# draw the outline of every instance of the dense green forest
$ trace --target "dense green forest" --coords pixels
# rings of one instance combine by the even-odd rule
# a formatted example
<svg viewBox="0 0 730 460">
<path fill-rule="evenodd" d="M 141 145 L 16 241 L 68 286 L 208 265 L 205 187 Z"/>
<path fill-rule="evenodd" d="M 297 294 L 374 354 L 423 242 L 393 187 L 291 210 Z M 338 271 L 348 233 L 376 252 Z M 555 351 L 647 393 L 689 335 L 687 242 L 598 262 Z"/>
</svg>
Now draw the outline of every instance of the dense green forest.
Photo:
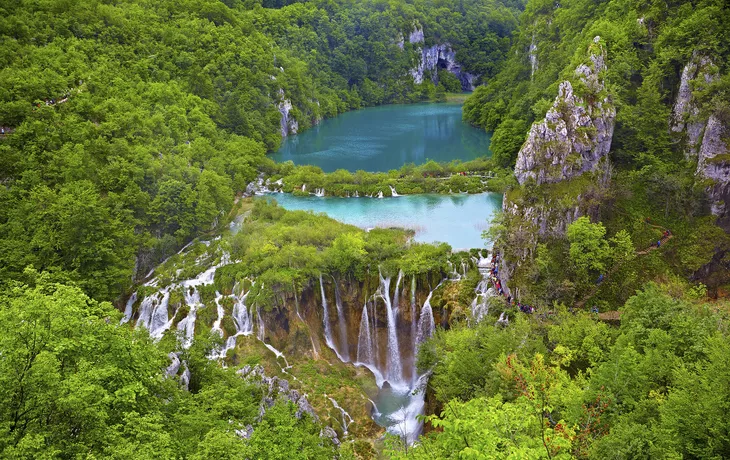
<svg viewBox="0 0 730 460">
<path fill-rule="evenodd" d="M 709 76 L 692 78 L 690 93 L 695 106 L 686 123 L 713 116 L 723 126 L 730 126 L 730 9 L 724 1 L 532 0 L 187 0 L 24 0 L 0 6 L 0 457 L 22 459 L 55 458 L 341 458 L 730 458 L 730 330 L 730 236 L 707 195 L 714 183 L 701 176 L 686 133 L 678 134 L 673 113 L 685 68 L 693 61 Z M 466 162 L 409 164 L 387 173 L 335 171 L 271 161 L 267 156 L 287 136 L 345 112 L 379 104 L 438 101 L 463 87 L 457 77 L 440 68 L 416 85 L 412 72 L 424 47 L 448 43 L 479 86 L 464 104 L 463 119 L 492 133 L 491 157 Z M 384 277 L 410 280 L 400 289 L 429 307 L 437 333 L 414 346 L 419 373 L 425 377 L 425 431 L 415 444 L 375 426 L 363 388 L 374 386 L 372 375 L 338 359 L 336 348 L 315 345 L 323 320 L 303 318 L 299 309 L 326 306 L 324 276 L 340 309 L 341 297 L 362 298 L 336 289 L 338 280 L 391 300 Z M 257 183 L 303 195 L 302 186 L 326 188 L 331 195 L 410 193 L 505 191 L 505 211 L 484 235 L 498 255 L 514 262 L 509 294 L 488 296 L 479 287 L 505 266 L 483 266 L 486 250 L 452 254 L 450 246 L 412 243 L 412 232 L 399 229 L 364 230 L 310 213 L 287 211 L 266 200 L 245 197 Z M 616 116 L 607 167 L 559 183 L 518 182 L 513 169 L 531 128 L 559 101 L 560 82 L 571 81 L 587 106 L 596 102 L 574 73 L 595 48 L 605 51 L 604 92 Z M 582 199 L 591 209 L 556 232 L 538 235 L 509 209 L 567 209 Z M 146 299 L 160 299 L 167 288 L 167 331 L 155 338 L 143 327 L 132 327 Z M 245 290 L 256 301 L 257 330 L 235 341 L 234 298 Z M 306 405 L 270 382 L 240 375 L 256 365 L 310 398 Z M 217 267 L 211 281 L 195 290 L 182 283 Z M 351 430 L 332 396 L 351 409 Z M 223 339 L 233 337 L 233 347 L 217 358 Z M 709 162 L 720 169 L 729 156 L 722 153 Z M 190 340 L 181 323 L 196 318 Z M 367 300 L 352 316 L 367 318 Z M 265 333 L 263 316 L 280 327 Z M 485 295 L 483 316 L 473 310 Z M 192 311 L 185 297 L 200 296 Z"/>
<path fill-rule="evenodd" d="M 144 274 L 196 235 L 211 230 L 231 208 L 234 197 L 260 174 L 275 167 L 264 155 L 278 146 L 281 140 L 280 107 L 284 100 L 292 101 L 291 115 L 304 130 L 324 118 L 367 105 L 428 99 L 436 91 L 431 79 L 417 86 L 408 72 L 417 62 L 417 50 L 407 39 L 402 51 L 397 43 L 419 27 L 429 43 L 450 41 L 467 69 L 487 77 L 494 74 L 507 53 L 521 3 L 489 1 L 407 2 L 303 2 L 272 10 L 254 2 L 98 2 L 26 2 L 4 4 L 1 15 L 0 126 L 11 133 L 0 141 L 0 175 L 5 186 L 0 193 L 0 279 L 17 278 L 29 264 L 79 284 L 93 298 L 112 301 L 129 288 L 131 279 Z"/>
</svg>

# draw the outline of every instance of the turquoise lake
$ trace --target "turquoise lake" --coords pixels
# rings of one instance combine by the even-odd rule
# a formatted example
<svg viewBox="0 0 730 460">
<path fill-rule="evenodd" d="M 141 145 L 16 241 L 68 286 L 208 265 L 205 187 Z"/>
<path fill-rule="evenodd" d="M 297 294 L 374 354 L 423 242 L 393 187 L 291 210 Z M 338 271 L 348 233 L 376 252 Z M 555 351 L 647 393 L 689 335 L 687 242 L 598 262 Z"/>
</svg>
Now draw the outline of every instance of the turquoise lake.
<svg viewBox="0 0 730 460">
<path fill-rule="evenodd" d="M 301 134 L 287 137 L 278 151 L 270 156 L 278 162 L 292 160 L 296 164 L 319 165 L 326 173 L 341 169 L 380 172 L 398 168 L 408 163 L 422 164 L 430 160 L 446 162 L 456 159 L 465 161 L 489 154 L 490 134 L 481 129 L 475 128 L 463 122 L 460 103 L 389 105 L 348 112 L 331 119 L 324 120 L 317 126 Z"/>
<path fill-rule="evenodd" d="M 502 195 L 493 193 L 471 195 L 462 194 L 454 195 L 438 195 L 430 194 L 380 198 L 296 197 L 289 194 L 276 194 L 266 195 L 269 199 L 273 198 L 283 207 L 290 210 L 310 210 L 316 213 L 325 213 L 331 218 L 366 229 L 377 227 L 401 227 L 415 230 L 415 240 L 421 242 L 445 242 L 451 245 L 454 250 L 485 247 L 485 243 L 480 234 L 489 227 L 489 222 L 495 212 L 502 208 Z"/>
</svg>

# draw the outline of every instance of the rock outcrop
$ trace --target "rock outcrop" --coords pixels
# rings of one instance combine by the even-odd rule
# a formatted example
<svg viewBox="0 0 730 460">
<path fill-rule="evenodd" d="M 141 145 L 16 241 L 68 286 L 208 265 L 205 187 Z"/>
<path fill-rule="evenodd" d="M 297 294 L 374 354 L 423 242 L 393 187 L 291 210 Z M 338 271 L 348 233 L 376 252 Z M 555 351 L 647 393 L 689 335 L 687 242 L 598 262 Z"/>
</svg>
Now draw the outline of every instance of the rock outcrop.
<svg viewBox="0 0 730 460">
<path fill-rule="evenodd" d="M 710 182 L 706 189 L 711 208 L 712 214 L 718 217 L 718 225 L 730 232 L 730 152 L 728 145 L 730 138 L 730 128 L 716 115 L 711 115 L 707 122 L 699 151 L 697 176 Z"/>
<path fill-rule="evenodd" d="M 457 62 L 455 57 L 456 53 L 448 43 L 434 45 L 429 47 L 424 47 L 424 34 L 421 28 L 415 27 L 409 36 L 409 43 L 419 46 L 421 55 L 417 66 L 410 71 L 415 83 L 418 84 L 422 83 L 426 72 L 432 72 L 432 77 L 434 84 L 438 84 L 437 70 L 440 68 L 446 70 L 456 76 L 461 83 L 462 90 L 471 91 L 475 90 L 475 83 L 478 76 L 464 71 L 461 65 Z"/>
<path fill-rule="evenodd" d="M 707 118 L 701 119 L 698 105 L 692 94 L 696 82 L 711 83 L 717 78 L 717 73 L 711 61 L 708 57 L 695 53 L 684 68 L 681 77 L 677 98 L 674 104 L 670 130 L 684 143 L 685 155 L 688 159 L 697 155 L 702 139 L 703 131 L 707 124 Z"/>
<path fill-rule="evenodd" d="M 707 182 L 706 191 L 711 213 L 718 217 L 718 224 L 726 230 L 730 232 L 730 150 L 728 146 L 730 142 L 730 127 L 718 113 L 703 116 L 698 103 L 692 92 L 700 86 L 710 84 L 719 78 L 717 69 L 709 57 L 695 52 L 683 69 L 671 120 L 670 129 L 683 147 L 687 159 L 696 158 L 698 163 L 696 174 L 698 180 Z"/>
<path fill-rule="evenodd" d="M 605 50 L 600 43 L 600 38 L 596 36 L 590 48 L 590 63 L 579 65 L 575 71 L 580 91 L 576 91 L 570 81 L 565 81 L 560 84 L 557 97 L 542 122 L 533 124 L 526 141 L 519 152 L 515 169 L 515 174 L 519 183 L 523 184 L 532 179 L 538 184 L 566 181 L 590 171 L 596 170 L 601 159 L 607 156 L 610 149 L 614 127 L 615 109 L 606 91 L 601 73 L 605 70 Z"/>
<path fill-rule="evenodd" d="M 519 152 L 515 169 L 515 175 L 521 187 L 506 193 L 503 202 L 503 210 L 509 232 L 504 236 L 503 247 L 497 248 L 499 256 L 499 277 L 506 292 L 519 299 L 525 294 L 518 289 L 509 289 L 510 280 L 529 291 L 529 274 L 520 271 L 532 265 L 523 262 L 534 257 L 539 242 L 564 236 L 568 226 L 580 217 L 588 215 L 596 219 L 611 176 L 611 168 L 607 156 L 610 149 L 614 127 L 615 109 L 605 87 L 602 75 L 606 68 L 606 51 L 596 36 L 589 48 L 589 59 L 575 69 L 573 83 L 565 81 L 560 84 L 557 97 L 543 120 L 533 124 L 526 140 Z"/>
<path fill-rule="evenodd" d="M 299 127 L 298 121 L 291 115 L 291 113 L 293 106 L 290 100 L 286 98 L 283 89 L 279 90 L 280 101 L 278 105 L 278 109 L 281 115 L 280 124 L 280 128 L 282 137 L 286 137 L 290 134 L 297 134 Z"/>
</svg>

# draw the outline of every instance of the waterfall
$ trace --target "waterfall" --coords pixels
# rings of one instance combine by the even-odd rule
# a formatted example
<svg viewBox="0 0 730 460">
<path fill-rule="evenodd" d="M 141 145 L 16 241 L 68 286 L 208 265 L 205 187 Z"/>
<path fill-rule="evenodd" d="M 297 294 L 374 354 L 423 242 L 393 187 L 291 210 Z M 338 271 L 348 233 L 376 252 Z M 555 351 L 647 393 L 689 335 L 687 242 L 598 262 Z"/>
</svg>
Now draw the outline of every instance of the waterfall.
<svg viewBox="0 0 730 460">
<path fill-rule="evenodd" d="M 213 324 L 212 329 L 211 327 L 211 332 L 217 332 L 222 338 L 224 333 L 221 327 L 221 325 L 225 312 L 223 308 L 219 302 L 222 297 L 219 293 L 215 293 L 217 294 L 215 300 L 216 305 L 217 309 L 217 318 Z"/>
<path fill-rule="evenodd" d="M 249 335 L 253 333 L 253 323 L 248 308 L 245 304 L 246 299 L 250 291 L 249 292 L 243 293 L 241 298 L 234 296 L 235 302 L 232 312 L 232 316 L 236 325 L 237 331 L 237 335 Z"/>
<path fill-rule="evenodd" d="M 389 186 L 391 191 L 392 197 L 395 197 L 402 196 L 398 194 L 393 186 Z"/>
<path fill-rule="evenodd" d="M 373 346 L 373 337 L 371 333 L 370 321 L 368 315 L 367 304 L 365 304 L 363 308 L 358 339 L 357 358 L 357 362 L 365 364 L 374 365 Z"/>
<path fill-rule="evenodd" d="M 386 306 L 387 322 L 388 350 L 386 367 L 388 379 L 391 383 L 402 383 L 403 379 L 402 365 L 397 333 L 397 321 L 390 297 L 389 289 L 391 280 L 390 277 L 385 278 L 379 273 L 380 283 L 380 296 L 383 300 Z"/>
<path fill-rule="evenodd" d="M 316 188 L 315 191 L 314 195 L 318 197 L 324 197 L 325 195 L 325 189 L 323 188 Z"/>
<path fill-rule="evenodd" d="M 137 292 L 134 292 L 130 297 L 127 302 L 125 308 L 124 315 L 120 323 L 121 324 L 127 323 L 131 319 L 133 312 L 133 306 L 137 299 Z"/>
<path fill-rule="evenodd" d="M 373 366 L 378 367 L 380 358 L 379 349 L 380 349 L 379 344 L 377 332 L 377 302 L 373 301 L 370 304 L 370 317 L 372 324 L 372 328 L 371 330 L 374 355 L 373 356 Z"/>
<path fill-rule="evenodd" d="M 432 308 L 430 302 L 432 296 L 434 291 L 431 291 L 423 305 L 420 315 L 418 325 L 418 330 L 416 338 L 416 344 L 418 348 L 425 340 L 431 337 L 435 329 L 435 325 Z M 414 352 L 414 355 L 417 351 L 417 347 Z"/>
<path fill-rule="evenodd" d="M 358 198 L 359 198 L 359 195 L 357 190 L 356 190 L 353 196 L 353 197 Z"/>
<path fill-rule="evenodd" d="M 282 371 L 283 372 L 290 375 L 288 371 L 292 366 L 288 362 L 284 354 L 270 344 L 266 343 L 265 338 L 265 325 L 259 308 L 257 307 L 256 309 L 258 328 L 257 334 L 256 335 L 258 340 L 262 342 L 265 347 L 269 350 L 275 355 L 277 359 L 277 363 Z M 284 360 L 285 366 L 281 366 L 278 360 L 280 358 Z M 295 379 L 293 380 L 298 380 L 295 376 L 291 376 Z"/>
<path fill-rule="evenodd" d="M 139 312 L 139 317 L 135 327 L 148 327 L 154 307 L 156 304 L 157 294 L 153 294 L 148 296 L 143 299 L 140 305 Z"/>
<path fill-rule="evenodd" d="M 334 284 L 335 288 L 336 304 L 337 309 L 340 340 L 339 339 L 340 349 L 342 352 L 342 357 L 344 362 L 350 362 L 349 349 L 349 345 L 347 339 L 347 328 L 346 326 L 344 309 L 342 303 L 337 280 L 333 277 Z"/>
<path fill-rule="evenodd" d="M 348 432 L 348 428 L 350 424 L 354 421 L 348 412 L 338 404 L 336 400 L 326 394 L 325 395 L 332 403 L 335 408 L 340 411 L 341 415 L 341 422 L 343 430 L 343 435 L 347 436 Z"/>
<path fill-rule="evenodd" d="M 489 287 L 489 274 L 490 272 L 488 260 L 481 254 L 477 263 L 477 267 L 482 277 L 475 290 L 476 295 L 471 305 L 472 317 L 474 321 L 479 322 L 488 314 L 489 308 L 489 299 L 497 295 L 493 288 Z"/>
<path fill-rule="evenodd" d="M 168 312 L 169 297 L 170 297 L 169 289 L 165 289 L 163 292 L 163 297 L 155 307 L 151 314 L 150 320 L 147 326 L 151 336 L 155 338 L 160 338 L 165 331 L 170 327 L 172 321 L 169 317 Z"/>
<path fill-rule="evenodd" d="M 182 320 L 178 324 L 178 331 L 181 331 L 183 333 L 182 342 L 182 348 L 188 348 L 192 343 L 194 334 L 196 317 L 196 305 L 192 305 L 187 316 Z"/>
<path fill-rule="evenodd" d="M 338 358 L 342 361 L 333 341 L 332 340 L 332 329 L 330 328 L 329 311 L 327 308 L 327 297 L 324 293 L 324 284 L 322 281 L 322 275 L 320 272 L 319 277 L 319 289 L 322 294 L 322 306 L 323 316 L 322 321 L 324 324 L 324 340 L 331 349 L 336 353 Z"/>
<path fill-rule="evenodd" d="M 381 191 L 379 191 L 377 197 L 378 198 L 383 198 L 383 192 Z"/>
<path fill-rule="evenodd" d="M 400 269 L 399 272 L 396 283 L 394 295 L 393 300 L 393 310 L 396 317 L 399 313 L 399 307 L 400 289 L 403 273 Z"/>
<path fill-rule="evenodd" d="M 411 336 L 413 343 L 412 349 L 415 351 L 417 348 L 417 338 L 416 305 L 416 278 L 414 274 L 411 281 Z M 417 372 L 415 364 L 413 367 L 412 378 L 414 382 L 417 380 Z"/>
</svg>

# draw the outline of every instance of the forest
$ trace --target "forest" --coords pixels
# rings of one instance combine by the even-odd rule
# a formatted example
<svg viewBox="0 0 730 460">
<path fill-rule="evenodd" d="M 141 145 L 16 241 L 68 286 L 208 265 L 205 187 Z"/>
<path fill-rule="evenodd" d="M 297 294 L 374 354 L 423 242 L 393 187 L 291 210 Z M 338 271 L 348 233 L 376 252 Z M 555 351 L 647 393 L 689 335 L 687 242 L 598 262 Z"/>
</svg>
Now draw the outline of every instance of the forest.
<svg viewBox="0 0 730 460">
<path fill-rule="evenodd" d="M 182 0 L 24 0 L 0 6 L 0 457 L 18 459 L 114 458 L 347 459 L 392 458 L 730 458 L 730 329 L 730 228 L 726 204 L 712 195 L 730 190 L 697 172 L 712 166 L 726 172 L 730 139 L 730 7 L 721 0 L 670 1 L 586 0 Z M 274 162 L 267 154 L 277 150 L 284 137 L 314 128 L 324 119 L 374 105 L 442 101 L 464 84 L 444 68 L 415 81 L 422 46 L 449 44 L 463 71 L 478 77 L 462 108 L 464 121 L 492 133 L 491 155 L 467 162 L 408 164 L 386 173 L 340 170 L 327 174 L 317 167 Z M 304 185 L 338 196 L 436 193 L 504 193 L 505 206 L 484 235 L 486 249 L 456 252 L 447 244 L 414 244 L 413 231 L 393 228 L 365 230 L 312 213 L 285 210 L 271 201 L 248 196 L 261 186 L 305 196 Z M 354 337 L 349 349 L 360 352 L 371 297 L 399 306 L 406 317 L 405 299 L 412 298 L 410 318 L 398 333 L 412 341 L 414 375 L 424 377 L 412 392 L 423 400 L 422 434 L 416 441 L 375 424 L 372 376 L 330 343 L 329 320 L 353 304 L 335 337 Z M 578 110 L 592 110 L 598 100 L 615 119 L 610 147 L 599 168 L 558 182 L 524 180 L 524 151 L 542 120 L 565 109 L 565 81 L 574 84 Z M 716 156 L 704 161 L 682 127 L 710 118 L 721 126 Z M 691 113 L 679 121 L 676 114 L 690 63 L 700 70 L 690 81 Z M 595 93 L 576 73 L 589 54 L 602 85 Z M 432 336 L 416 339 L 415 304 L 431 312 Z M 155 336 L 149 325 L 160 310 L 166 323 Z M 370 317 L 383 335 L 391 318 Z M 510 291 L 494 295 L 498 275 Z M 584 128 L 577 134 L 591 139 L 596 129 Z M 248 297 L 250 307 L 242 321 L 240 307 Z M 190 284 L 210 273 L 209 284 Z M 152 301 L 152 317 L 142 319 Z"/>
</svg>

